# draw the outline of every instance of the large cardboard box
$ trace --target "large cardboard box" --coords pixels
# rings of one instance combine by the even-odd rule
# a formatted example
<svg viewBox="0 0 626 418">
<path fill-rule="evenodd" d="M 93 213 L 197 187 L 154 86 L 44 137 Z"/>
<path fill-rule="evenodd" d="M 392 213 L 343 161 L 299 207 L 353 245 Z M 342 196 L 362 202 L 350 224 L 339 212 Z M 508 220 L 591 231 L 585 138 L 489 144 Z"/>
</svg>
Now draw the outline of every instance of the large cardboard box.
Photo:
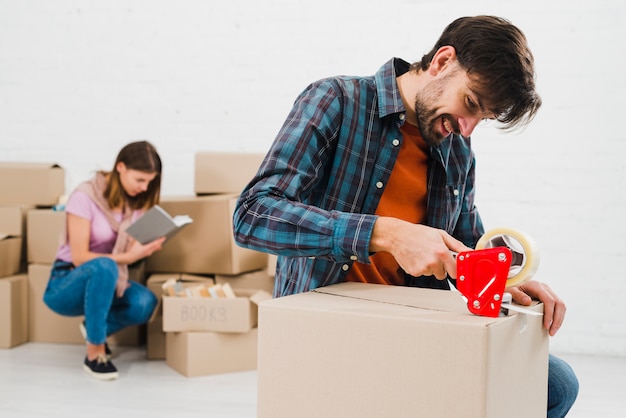
<svg viewBox="0 0 626 418">
<path fill-rule="evenodd" d="M 262 290 L 240 289 L 233 289 L 237 298 L 182 297 L 172 296 L 163 296 L 163 331 L 168 332 L 195 331 L 208 331 L 238 333 L 248 332 L 258 324 L 258 305 L 261 301 L 270 299 L 271 295 Z"/>
<path fill-rule="evenodd" d="M 0 204 L 29 204 L 43 206 L 52 206 L 58 203 L 60 197 L 64 194 L 65 186 L 65 179 L 64 170 L 58 165 L 53 163 L 5 162 L 0 162 L 0 180 Z"/>
<path fill-rule="evenodd" d="M 60 315 L 48 308 L 43 301 L 43 296 L 49 279 L 51 268 L 51 264 L 39 264 L 31 263 L 28 267 L 28 283 L 29 287 L 28 302 L 29 341 L 34 342 L 80 344 L 86 344 L 78 325 L 84 320 L 83 316 L 70 317 Z M 106 339 L 110 346 L 140 346 L 145 340 L 141 331 L 146 329 L 140 326 L 133 326 L 124 329 Z"/>
<path fill-rule="evenodd" d="M 244 273 L 237 275 L 223 275 L 221 274 L 215 275 L 215 283 L 222 284 L 228 283 L 233 289 L 256 289 L 263 290 L 270 294 L 273 294 L 274 282 L 274 277 L 267 274 L 267 269 L 262 269 L 251 272 Z"/>
<path fill-rule="evenodd" d="M 60 242 L 60 238 L 66 219 L 66 213 L 63 211 L 55 211 L 51 209 L 35 209 L 27 211 L 27 257 L 29 263 L 50 264 L 54 262 Z"/>
<path fill-rule="evenodd" d="M 27 238 L 26 227 L 27 226 L 26 217 L 27 211 L 33 209 L 35 206 L 27 205 L 12 205 L 8 206 L 0 206 L 0 236 L 5 235 L 9 237 L 21 237 L 22 245 L 20 256 L 20 272 L 26 272 L 27 257 L 26 236 Z M 0 270 L 2 264 L 0 262 Z"/>
<path fill-rule="evenodd" d="M 166 364 L 183 375 L 189 377 L 254 370 L 257 365 L 257 345 L 258 333 L 256 328 L 248 332 L 235 334 L 212 332 L 189 332 L 167 333 L 166 340 Z"/>
<path fill-rule="evenodd" d="M 243 189 L 252 179 L 258 170 L 266 154 L 256 153 L 216 152 L 201 151 L 196 153 L 195 157 L 194 186 L 195 193 L 199 195 L 204 194 L 241 193 Z"/>
<path fill-rule="evenodd" d="M 13 237 L 0 234 L 0 278 L 16 274 L 20 272 L 22 263 L 21 264 L 22 247 L 23 249 L 22 241 L 22 237 Z"/>
<path fill-rule="evenodd" d="M 163 329 L 162 300 L 162 286 L 168 279 L 173 278 L 183 283 L 184 286 L 201 283 L 206 285 L 215 283 L 212 278 L 185 274 L 176 274 L 170 273 L 168 274 L 156 274 L 150 275 L 147 281 L 147 286 L 159 299 L 159 304 L 147 326 L 147 330 L 146 357 L 151 360 L 158 359 L 166 359 L 166 335 Z"/>
<path fill-rule="evenodd" d="M 352 417 L 503 418 L 545 417 L 547 406 L 548 335 L 542 327 L 543 317 L 520 314 L 497 318 L 475 316 L 469 313 L 458 292 L 357 283 L 343 283 L 300 294 L 274 299 L 260 304 L 258 362 L 258 418 Z M 319 402 L 311 402 L 312 393 Z M 534 309 L 541 310 L 543 305 L 536 305 Z"/>
<path fill-rule="evenodd" d="M 28 341 L 28 283 L 26 274 L 22 274 L 0 279 L 0 348 L 10 348 Z"/>
<path fill-rule="evenodd" d="M 163 249 L 153 254 L 148 260 L 147 268 L 150 273 L 164 272 L 200 274 L 238 274 L 266 267 L 267 254 L 240 247 L 234 241 L 232 221 L 236 199 L 235 195 L 229 195 L 219 195 L 163 198 L 159 204 L 171 215 L 189 215 L 194 221 L 188 225 L 164 244 Z"/>
</svg>

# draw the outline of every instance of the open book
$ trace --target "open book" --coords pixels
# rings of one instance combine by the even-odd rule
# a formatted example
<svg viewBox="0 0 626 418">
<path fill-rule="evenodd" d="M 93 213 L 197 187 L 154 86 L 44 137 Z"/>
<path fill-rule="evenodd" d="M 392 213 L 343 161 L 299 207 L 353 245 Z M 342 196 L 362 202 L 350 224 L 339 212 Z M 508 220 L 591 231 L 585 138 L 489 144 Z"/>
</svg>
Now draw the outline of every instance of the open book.
<svg viewBox="0 0 626 418">
<path fill-rule="evenodd" d="M 178 215 L 173 217 L 158 205 L 155 205 L 136 221 L 127 228 L 126 232 L 142 244 L 146 244 L 158 238 L 165 236 L 166 240 L 170 238 L 186 225 L 193 222 L 193 219 L 186 215 Z"/>
</svg>

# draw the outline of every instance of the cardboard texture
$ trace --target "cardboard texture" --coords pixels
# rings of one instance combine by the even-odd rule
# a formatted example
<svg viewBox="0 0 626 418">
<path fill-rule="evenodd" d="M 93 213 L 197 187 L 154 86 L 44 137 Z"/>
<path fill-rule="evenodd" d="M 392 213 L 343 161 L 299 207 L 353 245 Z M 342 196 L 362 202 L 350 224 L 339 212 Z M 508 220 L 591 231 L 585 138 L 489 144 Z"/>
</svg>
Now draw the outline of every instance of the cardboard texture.
<svg viewBox="0 0 626 418">
<path fill-rule="evenodd" d="M 268 275 L 266 269 L 235 275 L 220 275 L 222 274 L 215 275 L 215 279 L 216 283 L 220 284 L 229 283 L 233 289 L 256 289 L 263 290 L 270 294 L 273 294 L 274 282 L 274 277 Z"/>
<path fill-rule="evenodd" d="M 165 272 L 199 274 L 238 274 L 266 267 L 267 254 L 240 247 L 234 242 L 232 220 L 236 199 L 235 195 L 213 195 L 211 196 L 170 197 L 161 199 L 160 205 L 173 216 L 186 214 L 190 216 L 194 221 L 165 243 L 162 250 L 158 251 L 148 258 L 147 268 L 150 273 Z"/>
<path fill-rule="evenodd" d="M 54 211 L 51 209 L 36 209 L 27 211 L 27 257 L 29 263 L 46 264 L 53 264 L 60 242 L 60 238 L 66 218 L 66 213 L 63 211 Z"/>
<path fill-rule="evenodd" d="M 22 264 L 23 242 L 22 237 L 13 237 L 0 235 L 0 278 L 16 274 L 20 272 Z"/>
<path fill-rule="evenodd" d="M 147 286 L 159 299 L 159 304 L 147 326 L 146 349 L 146 357 L 151 360 L 166 358 L 166 335 L 163 329 L 162 300 L 162 284 L 170 278 L 174 278 L 188 285 L 200 283 L 209 284 L 214 284 L 213 278 L 183 274 L 176 274 L 170 273 L 168 274 L 154 274 L 149 276 L 147 280 Z"/>
<path fill-rule="evenodd" d="M 258 362 L 258 418 L 300 417 L 337 417 L 520 418 L 545 416 L 547 399 L 548 335 L 542 327 L 542 317 L 519 314 L 497 318 L 478 317 L 470 314 L 458 292 L 356 283 L 343 283 L 300 294 L 271 300 L 260 303 Z M 323 401 L 311 402 L 311 396 Z M 533 309 L 541 310 L 544 306 L 536 305 Z"/>
<path fill-rule="evenodd" d="M 27 272 L 27 248 L 26 244 L 27 240 L 27 235 L 26 230 L 27 224 L 26 217 L 27 211 L 33 209 L 35 206 L 25 205 L 12 205 L 10 206 L 0 206 L 0 236 L 5 235 L 11 237 L 21 237 L 22 241 L 20 259 L 20 263 L 19 272 Z M 2 270 L 2 262 L 0 262 L 0 270 Z"/>
<path fill-rule="evenodd" d="M 33 263 L 28 265 L 28 305 L 29 341 L 34 342 L 80 344 L 85 344 L 85 341 L 79 330 L 79 325 L 83 320 L 84 316 L 70 317 L 59 315 L 47 307 L 43 301 L 43 295 L 49 279 L 51 268 L 51 264 L 37 264 Z M 106 339 L 110 346 L 138 346 L 144 342 L 145 326 L 133 326 L 124 329 Z"/>
<path fill-rule="evenodd" d="M 254 153 L 210 152 L 197 152 L 195 156 L 194 177 L 194 192 L 199 195 L 206 194 L 241 193 L 244 188 L 252 179 L 258 170 L 266 154 Z"/>
<path fill-rule="evenodd" d="M 52 206 L 56 204 L 64 193 L 65 187 L 65 177 L 63 168 L 54 163 L 0 162 L 0 179 L 11 179 L 11 181 L 0 181 L 0 204 L 29 204 L 43 206 Z"/>
<path fill-rule="evenodd" d="M 166 347 L 167 353 L 166 364 L 183 375 L 189 377 L 244 371 L 257 369 L 257 346 L 258 332 L 256 328 L 246 333 L 233 334 L 212 332 L 189 332 L 167 333 L 166 338 Z"/>
<path fill-rule="evenodd" d="M 28 282 L 26 273 L 0 279 L 0 348 L 10 348 L 24 343 L 28 341 Z"/>
<path fill-rule="evenodd" d="M 267 275 L 273 278 L 274 278 L 276 273 L 277 262 L 278 256 L 274 254 L 268 254 Z"/>
<path fill-rule="evenodd" d="M 271 298 L 270 294 L 261 290 L 241 289 L 234 289 L 237 298 L 207 298 L 197 297 L 193 298 L 170 296 L 163 296 L 163 331 L 168 332 L 195 331 L 214 331 L 219 332 L 242 333 L 248 332 L 258 324 L 258 303 Z"/>
<path fill-rule="evenodd" d="M 33 208 L 32 206 L 10 205 L 12 206 L 0 206 L 0 234 L 5 234 L 11 236 L 24 236 L 26 229 L 26 211 Z"/>
</svg>

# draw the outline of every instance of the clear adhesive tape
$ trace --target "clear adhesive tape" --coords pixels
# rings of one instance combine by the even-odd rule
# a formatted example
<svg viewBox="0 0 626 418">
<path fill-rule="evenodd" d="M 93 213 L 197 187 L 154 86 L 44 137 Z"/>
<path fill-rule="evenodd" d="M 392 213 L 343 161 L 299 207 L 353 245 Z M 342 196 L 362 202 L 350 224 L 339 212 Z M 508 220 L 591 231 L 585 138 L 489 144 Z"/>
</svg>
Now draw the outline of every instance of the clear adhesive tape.
<svg viewBox="0 0 626 418">
<path fill-rule="evenodd" d="M 479 240 L 475 249 L 482 249 L 498 247 L 506 247 L 510 249 L 512 253 L 512 260 L 506 284 L 507 287 L 520 285 L 530 280 L 537 270 L 539 263 L 539 252 L 533 239 L 520 231 L 508 228 L 497 228 L 486 232 Z"/>
</svg>

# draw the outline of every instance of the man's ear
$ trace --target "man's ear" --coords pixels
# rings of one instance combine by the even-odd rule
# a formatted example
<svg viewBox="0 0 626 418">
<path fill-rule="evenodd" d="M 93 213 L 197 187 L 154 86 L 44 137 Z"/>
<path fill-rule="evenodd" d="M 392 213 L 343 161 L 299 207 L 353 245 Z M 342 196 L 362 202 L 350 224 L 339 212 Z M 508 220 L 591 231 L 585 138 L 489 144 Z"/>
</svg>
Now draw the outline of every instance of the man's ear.
<svg viewBox="0 0 626 418">
<path fill-rule="evenodd" d="M 433 76 L 436 76 L 457 60 L 456 51 L 454 47 L 449 45 L 445 45 L 438 49 L 433 58 L 428 69 L 429 73 Z"/>
</svg>

